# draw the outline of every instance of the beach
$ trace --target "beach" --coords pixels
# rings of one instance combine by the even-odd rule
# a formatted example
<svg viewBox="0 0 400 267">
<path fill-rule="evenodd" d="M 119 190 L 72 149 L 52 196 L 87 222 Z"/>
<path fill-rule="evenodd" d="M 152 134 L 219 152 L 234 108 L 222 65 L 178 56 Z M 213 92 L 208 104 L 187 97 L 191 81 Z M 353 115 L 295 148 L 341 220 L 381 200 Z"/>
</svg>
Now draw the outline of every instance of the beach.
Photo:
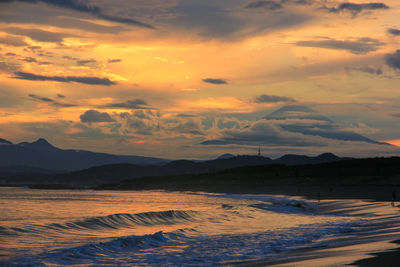
<svg viewBox="0 0 400 267">
<path fill-rule="evenodd" d="M 400 206 L 398 188 L 391 186 L 345 186 L 341 187 L 317 186 L 275 186 L 269 186 L 255 190 L 247 189 L 252 192 L 263 192 L 269 194 L 283 194 L 295 196 L 299 196 L 309 199 L 320 201 L 322 204 L 331 202 L 335 203 L 333 210 L 336 214 L 346 212 L 346 208 L 340 204 L 342 200 L 351 200 L 357 202 L 373 203 L 380 202 L 384 211 L 391 220 L 383 223 L 380 217 L 375 224 L 380 225 L 380 230 L 375 232 L 366 233 L 360 241 L 353 241 L 360 244 L 343 244 L 336 246 L 321 248 L 313 248 L 303 249 L 289 253 L 286 258 L 278 261 L 267 261 L 255 263 L 246 263 L 245 266 L 279 266 L 283 267 L 296 266 L 302 267 L 311 266 L 315 267 L 320 266 L 344 266 L 377 267 L 382 266 L 395 267 L 399 266 L 400 252 Z M 362 212 L 364 204 L 361 204 L 350 212 Z M 392 196 L 394 190 L 396 193 L 396 201 L 392 207 Z"/>
<path fill-rule="evenodd" d="M 295 266 L 304 267 L 311 266 L 315 267 L 334 266 L 353 266 L 366 267 L 385 266 L 392 267 L 399 266 L 398 261 L 400 257 L 400 216 L 396 214 L 400 211 L 400 206 L 392 207 L 389 202 L 382 202 L 383 209 L 389 212 L 387 214 L 370 222 L 371 228 L 365 231 L 359 236 L 335 241 L 322 248 L 310 248 L 302 249 L 290 252 L 279 260 L 274 261 L 266 261 L 254 263 L 245 263 L 244 266 L 275 266 L 284 267 Z M 358 209 L 354 209 L 350 212 L 363 212 L 362 203 Z M 340 206 L 340 200 L 336 203 Z M 320 200 L 323 203 L 327 200 Z"/>
<path fill-rule="evenodd" d="M 399 246 L 395 241 L 400 239 L 400 220 L 398 202 L 393 207 L 390 201 L 377 201 L 372 198 L 372 191 L 357 192 L 369 198 L 353 199 L 347 194 L 352 190 L 327 189 L 331 194 L 317 188 L 298 188 L 283 195 L 278 188 L 259 188 L 251 192 L 250 188 L 242 188 L 241 192 L 208 192 L 135 191 L 53 190 L 38 190 L 18 188 L 3 188 L 1 201 L 9 204 L 1 223 L 0 233 L 7 242 L 2 244 L 1 263 L 6 266 L 23 266 L 28 263 L 47 266 L 92 265 L 103 266 L 115 264 L 122 266 L 142 265 L 223 266 L 380 266 L 395 266 Z M 377 194 L 383 196 L 388 188 Z"/>
</svg>

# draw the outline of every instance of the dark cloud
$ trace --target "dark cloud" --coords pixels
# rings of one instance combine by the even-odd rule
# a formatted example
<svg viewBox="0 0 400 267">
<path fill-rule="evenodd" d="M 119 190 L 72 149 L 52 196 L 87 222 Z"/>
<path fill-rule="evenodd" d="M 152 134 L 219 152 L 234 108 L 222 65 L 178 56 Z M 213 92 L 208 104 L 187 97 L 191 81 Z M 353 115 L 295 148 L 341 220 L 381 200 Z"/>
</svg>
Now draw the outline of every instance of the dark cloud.
<svg viewBox="0 0 400 267">
<path fill-rule="evenodd" d="M 37 24 L 46 25 L 50 25 L 56 27 L 62 28 L 77 29 L 86 31 L 91 32 L 111 34 L 117 34 L 121 32 L 128 31 L 130 28 L 119 26 L 108 26 L 91 22 L 87 20 L 81 20 L 81 18 L 77 18 L 69 17 L 65 16 L 65 10 L 52 10 L 52 12 L 48 12 L 48 9 L 39 7 L 33 10 L 31 7 L 24 7 L 19 9 L 18 8 L 18 13 L 4 11 L 1 15 L 2 22 L 7 23 L 31 24 L 39 25 Z"/>
<path fill-rule="evenodd" d="M 7 36 L 3 37 L 0 37 L 0 43 L 11 46 L 19 47 L 20 46 L 26 46 L 29 44 L 24 41 L 24 38 L 20 37 L 12 36 Z"/>
<path fill-rule="evenodd" d="M 328 11 L 333 13 L 337 13 L 345 11 L 352 13 L 354 15 L 356 15 L 361 12 L 365 10 L 381 10 L 390 9 L 388 8 L 390 7 L 383 3 L 363 3 L 359 4 L 355 3 L 343 3 L 334 8 L 328 8 Z"/>
<path fill-rule="evenodd" d="M 104 112 L 100 112 L 96 110 L 87 110 L 86 112 L 81 115 L 80 114 L 80 118 L 81 122 L 87 123 L 100 122 L 112 122 L 114 121 L 108 113 Z"/>
<path fill-rule="evenodd" d="M 398 118 L 400 118 L 400 113 L 396 113 L 392 114 L 389 114 L 392 116 Z"/>
<path fill-rule="evenodd" d="M 34 94 L 29 94 L 28 96 L 36 100 L 42 101 L 45 102 L 54 102 L 54 100 L 46 97 L 42 97 Z"/>
<path fill-rule="evenodd" d="M 79 58 L 68 56 L 63 56 L 64 59 L 77 61 L 78 59 L 79 61 Z"/>
<path fill-rule="evenodd" d="M 65 37 L 71 36 L 72 35 L 68 35 L 58 32 L 51 32 L 38 29 L 34 29 L 30 28 L 28 29 L 24 28 L 10 27 L 11 28 L 6 28 L 1 30 L 11 34 L 27 36 L 33 40 L 41 42 L 62 42 Z"/>
<path fill-rule="evenodd" d="M 154 27 L 148 24 L 132 19 L 109 15 L 105 13 L 100 7 L 93 5 L 89 5 L 81 1 L 77 0 L 0 0 L 0 3 L 15 2 L 19 2 L 36 3 L 41 2 L 50 5 L 58 7 L 72 10 L 85 13 L 90 14 L 101 19 L 107 20 L 109 21 L 127 24 L 136 26 L 144 28 L 154 29 Z"/>
<path fill-rule="evenodd" d="M 385 44 L 385 43 L 379 41 L 379 40 L 366 37 L 362 38 L 358 38 L 353 40 L 337 40 L 328 38 L 320 40 L 303 41 L 299 41 L 295 43 L 297 46 L 308 47 L 314 47 L 330 49 L 339 50 L 345 50 L 350 52 L 354 54 L 366 54 L 372 51 L 378 50 L 381 46 Z"/>
<path fill-rule="evenodd" d="M 210 3 L 212 1 L 182 1 L 177 5 L 170 9 L 170 13 L 177 15 L 169 22 L 179 28 L 183 29 L 192 33 L 196 29 L 200 35 L 208 38 L 223 38 L 237 33 L 245 27 L 246 21 L 240 18 L 232 16 L 219 1 L 214 1 Z"/>
<path fill-rule="evenodd" d="M 35 58 L 31 57 L 26 57 L 26 58 L 22 60 L 29 63 L 37 62 L 37 60 Z"/>
<path fill-rule="evenodd" d="M 377 142 L 359 134 L 352 132 L 343 130 L 333 124 L 327 124 L 323 125 L 319 124 L 303 125 L 297 125 L 293 124 L 291 125 L 281 125 L 280 127 L 288 132 L 299 133 L 306 135 L 315 136 L 319 136 L 325 138 L 337 140 L 348 141 L 358 141 L 376 144 L 382 144 L 381 142 Z"/>
<path fill-rule="evenodd" d="M 294 105 L 290 105 L 279 109 L 266 116 L 264 120 L 260 120 L 253 122 L 248 122 L 247 126 L 237 127 L 231 130 L 222 131 L 222 137 L 204 142 L 205 145 L 227 145 L 231 144 L 252 145 L 257 145 L 264 144 L 274 146 L 294 146 L 298 147 L 307 146 L 323 146 L 344 141 L 353 142 L 364 142 L 372 144 L 383 144 L 383 143 L 375 141 L 350 130 L 346 127 L 336 123 L 321 115 L 309 107 Z"/>
<path fill-rule="evenodd" d="M 136 109 L 148 109 L 150 108 L 146 101 L 145 101 L 141 99 L 132 99 L 134 100 L 129 100 L 125 102 L 113 103 L 102 106 L 100 107 L 111 108 L 117 108 Z"/>
<path fill-rule="evenodd" d="M 269 1 L 269 0 L 267 1 L 258 1 L 249 3 L 246 7 L 247 8 L 252 9 L 263 8 L 269 10 L 275 10 L 280 9 L 283 7 L 282 4 L 279 3 L 274 1 Z"/>
<path fill-rule="evenodd" d="M 115 63 L 123 61 L 120 59 L 108 59 L 108 63 Z"/>
<path fill-rule="evenodd" d="M 31 57 L 27 57 L 21 60 L 29 63 L 36 63 L 40 65 L 52 65 L 53 63 L 46 61 L 39 61 L 35 58 Z"/>
<path fill-rule="evenodd" d="M 35 81 L 47 81 L 68 82 L 66 83 L 73 82 L 94 85 L 103 85 L 108 86 L 116 84 L 116 83 L 112 81 L 107 78 L 89 77 L 81 76 L 52 76 L 38 75 L 30 73 L 24 72 L 14 72 L 15 76 L 12 78 L 21 79 Z"/>
<path fill-rule="evenodd" d="M 238 122 L 236 121 L 230 120 L 226 121 L 221 119 L 219 119 L 216 126 L 220 129 L 231 129 L 235 127 L 236 128 L 240 128 L 240 126 Z"/>
<path fill-rule="evenodd" d="M 128 18 L 121 18 L 119 17 L 102 14 L 98 14 L 98 17 L 109 21 L 115 22 L 128 24 L 140 27 L 151 29 L 155 29 L 155 27 L 149 24 L 144 23 Z"/>
<path fill-rule="evenodd" d="M 16 54 L 11 52 L 9 52 L 4 55 L 8 56 L 16 56 Z"/>
<path fill-rule="evenodd" d="M 142 119 L 147 119 L 149 120 L 154 118 L 155 116 L 151 110 L 146 110 L 138 109 L 140 110 L 136 110 L 133 114 L 134 117 Z"/>
<path fill-rule="evenodd" d="M 218 79 L 212 78 L 206 78 L 202 80 L 203 82 L 213 84 L 228 84 L 228 82 L 226 80 L 217 78 Z"/>
<path fill-rule="evenodd" d="M 65 98 L 65 95 L 59 94 L 57 94 L 57 97 L 60 98 Z"/>
<path fill-rule="evenodd" d="M 122 120 L 120 120 L 122 133 L 133 132 L 137 134 L 144 135 L 152 135 L 154 131 L 158 131 L 160 129 L 159 120 L 159 116 L 157 113 L 150 110 L 136 110 L 132 113 L 124 112 L 120 113 L 119 116 Z"/>
<path fill-rule="evenodd" d="M 318 146 L 318 144 L 309 140 L 300 134 L 296 134 L 296 135 L 282 131 L 277 127 L 271 124 L 266 121 L 258 121 L 252 125 L 241 129 L 227 130 L 223 132 L 223 137 L 219 139 L 209 140 L 201 143 L 204 145 L 229 145 L 233 144 L 244 145 L 260 145 L 260 144 L 272 146 L 295 146 L 299 147 L 306 146 Z"/>
<path fill-rule="evenodd" d="M 271 103 L 288 102 L 295 102 L 297 101 L 292 98 L 288 97 L 277 96 L 273 95 L 268 95 L 265 94 L 257 96 L 254 100 L 257 103 Z"/>
<path fill-rule="evenodd" d="M 354 68 L 355 70 L 359 70 L 359 71 L 371 74 L 380 75 L 384 72 L 381 71 L 383 70 L 379 68 L 365 67 L 362 67 L 358 68 Z"/>
<path fill-rule="evenodd" d="M 387 32 L 395 36 L 400 36 L 400 29 L 390 28 L 386 31 L 389 31 Z"/>
<path fill-rule="evenodd" d="M 175 126 L 176 127 L 171 128 L 172 131 L 181 133 L 185 134 L 198 135 L 204 135 L 199 126 L 196 122 L 192 120 L 187 120 L 189 121 L 182 122 Z"/>
<path fill-rule="evenodd" d="M 75 105 L 67 103 L 62 103 L 55 100 L 47 97 L 43 97 L 35 94 L 29 94 L 28 96 L 32 99 L 36 101 L 43 102 L 50 104 L 56 107 L 71 107 L 75 106 Z"/>
<path fill-rule="evenodd" d="M 395 50 L 397 51 L 392 54 L 387 54 L 385 58 L 385 61 L 387 65 L 394 69 L 396 69 L 400 70 L 400 50 Z"/>
<path fill-rule="evenodd" d="M 43 48 L 40 46 L 29 46 L 26 48 L 28 48 L 33 51 Z"/>
<path fill-rule="evenodd" d="M 168 25 L 172 30 L 180 32 L 186 35 L 195 35 L 200 38 L 208 40 L 213 39 L 220 39 L 224 41 L 236 41 L 251 36 L 297 26 L 313 18 L 312 15 L 293 9 L 280 9 L 279 12 L 269 12 L 268 16 L 265 16 L 264 12 L 252 12 L 256 9 L 246 8 L 246 4 L 258 1 L 245 1 L 249 3 L 243 4 L 244 1 L 236 0 L 204 1 L 190 0 L 178 1 L 176 5 L 168 9 L 170 17 L 165 20 Z M 279 3 L 279 0 L 265 0 L 265 3 L 269 1 Z"/>
<path fill-rule="evenodd" d="M 41 56 L 48 57 L 54 57 L 54 53 L 48 51 L 44 53 L 40 53 L 37 55 Z"/>
<path fill-rule="evenodd" d="M 94 63 L 98 62 L 94 59 L 90 59 L 88 60 L 78 60 L 77 63 L 78 65 L 83 66 L 87 64 Z"/>
<path fill-rule="evenodd" d="M 39 65 L 52 65 L 53 63 L 46 61 L 41 61 L 37 62 Z"/>
</svg>

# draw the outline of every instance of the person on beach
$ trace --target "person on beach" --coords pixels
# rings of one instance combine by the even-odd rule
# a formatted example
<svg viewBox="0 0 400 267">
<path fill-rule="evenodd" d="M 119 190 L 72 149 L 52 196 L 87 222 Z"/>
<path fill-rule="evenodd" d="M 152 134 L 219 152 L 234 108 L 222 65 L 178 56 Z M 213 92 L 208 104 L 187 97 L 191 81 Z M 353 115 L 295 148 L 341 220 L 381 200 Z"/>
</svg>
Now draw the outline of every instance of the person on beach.
<svg viewBox="0 0 400 267">
<path fill-rule="evenodd" d="M 392 196 L 392 200 L 391 205 L 394 206 L 395 205 L 396 195 L 396 191 L 393 191 Z"/>
</svg>

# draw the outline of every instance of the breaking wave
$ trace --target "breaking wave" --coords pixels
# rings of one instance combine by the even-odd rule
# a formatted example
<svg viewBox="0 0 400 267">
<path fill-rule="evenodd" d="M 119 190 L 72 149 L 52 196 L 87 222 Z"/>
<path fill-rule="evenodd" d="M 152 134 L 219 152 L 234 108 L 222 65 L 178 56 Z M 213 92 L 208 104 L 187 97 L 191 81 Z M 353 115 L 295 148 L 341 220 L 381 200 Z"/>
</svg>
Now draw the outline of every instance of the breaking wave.
<svg viewBox="0 0 400 267">
<path fill-rule="evenodd" d="M 62 223 L 63 224 L 56 223 L 45 225 L 31 225 L 23 227 L 0 227 L 0 235 L 19 235 L 28 233 L 35 234 L 54 232 L 72 232 L 92 230 L 100 230 L 127 228 L 131 228 L 139 225 L 141 226 L 168 225 L 186 221 L 194 221 L 198 212 L 190 211 L 169 210 L 171 211 L 150 212 L 131 214 L 114 214 L 106 216 L 92 217 L 77 221 Z"/>
</svg>

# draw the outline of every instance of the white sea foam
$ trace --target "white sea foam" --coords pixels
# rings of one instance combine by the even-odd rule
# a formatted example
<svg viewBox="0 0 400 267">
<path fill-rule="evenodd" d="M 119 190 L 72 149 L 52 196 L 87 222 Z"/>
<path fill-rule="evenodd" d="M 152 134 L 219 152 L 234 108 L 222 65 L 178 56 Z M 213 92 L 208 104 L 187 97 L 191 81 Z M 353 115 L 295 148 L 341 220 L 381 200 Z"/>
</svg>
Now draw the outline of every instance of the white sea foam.
<svg viewBox="0 0 400 267">
<path fill-rule="evenodd" d="M 352 224 L 343 224 L 334 223 L 330 224 L 321 224 L 305 225 L 300 228 L 290 229 L 283 231 L 268 231 L 237 235 L 232 235 L 192 236 L 183 230 L 169 233 L 159 232 L 150 235 L 121 237 L 106 242 L 90 243 L 82 246 L 58 250 L 32 257 L 21 257 L 12 264 L 23 265 L 29 263 L 35 265 L 83 265 L 87 264 L 98 265 L 116 265 L 121 266 L 144 265 L 200 266 L 212 266 L 226 264 L 230 262 L 249 260 L 259 260 L 310 243 L 323 237 L 334 235 L 352 230 Z M 314 246 L 322 244 L 315 243 Z"/>
</svg>

